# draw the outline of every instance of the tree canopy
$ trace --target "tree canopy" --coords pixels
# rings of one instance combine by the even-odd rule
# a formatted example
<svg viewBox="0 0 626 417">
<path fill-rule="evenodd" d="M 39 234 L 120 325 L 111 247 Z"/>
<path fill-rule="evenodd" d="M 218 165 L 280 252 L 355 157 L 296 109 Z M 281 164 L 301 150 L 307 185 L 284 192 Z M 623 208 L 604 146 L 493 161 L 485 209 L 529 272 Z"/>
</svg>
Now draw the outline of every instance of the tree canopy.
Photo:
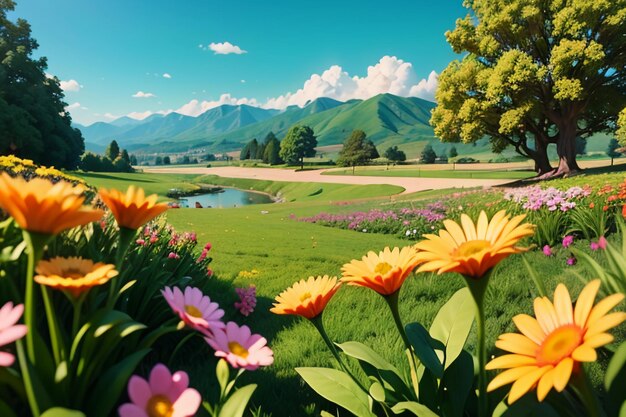
<svg viewBox="0 0 626 417">
<path fill-rule="evenodd" d="M 280 143 L 280 150 L 279 154 L 282 159 L 291 165 L 300 162 L 302 170 L 304 165 L 303 161 L 304 157 L 310 157 L 315 156 L 315 148 L 317 145 L 317 140 L 312 129 L 308 126 L 301 126 L 297 125 L 290 128 L 285 138 Z"/>
<path fill-rule="evenodd" d="M 430 118 L 436 134 L 442 141 L 471 143 L 485 136 L 489 137 L 494 151 L 500 152 L 510 144 L 519 153 L 534 160 L 537 172 L 548 176 L 566 174 L 579 168 L 576 162 L 576 137 L 586 138 L 598 132 L 613 130 L 619 113 L 626 105 L 626 22 L 624 1 L 502 0 L 474 0 L 465 3 L 473 12 L 456 22 L 456 29 L 445 34 L 455 53 L 466 54 L 462 61 L 453 61 L 440 75 L 436 98 L 438 105 Z M 553 170 L 547 157 L 547 146 L 555 143 L 560 164 Z"/>
<path fill-rule="evenodd" d="M 12 154 L 31 159 L 40 164 L 65 168 L 75 168 L 80 160 L 80 156 L 84 151 L 84 142 L 80 131 L 71 127 L 71 118 L 65 108 L 64 95 L 57 78 L 46 75 L 47 61 L 45 57 L 34 59 L 31 54 L 39 47 L 36 41 L 32 38 L 30 25 L 23 18 L 13 22 L 7 18 L 7 13 L 14 10 L 16 3 L 12 0 L 0 0 L 0 155 Z"/>
<path fill-rule="evenodd" d="M 354 130 L 349 137 L 345 140 L 337 161 L 338 166 L 352 166 L 354 171 L 354 167 L 358 165 L 363 165 L 380 156 L 375 146 L 371 140 L 367 139 L 365 131 L 359 130 Z"/>
<path fill-rule="evenodd" d="M 421 153 L 420 158 L 420 163 L 427 164 L 433 164 L 436 160 L 437 156 L 435 152 L 430 144 L 427 144 Z"/>
<path fill-rule="evenodd" d="M 265 146 L 263 156 L 263 162 L 268 163 L 271 165 L 276 165 L 284 163 L 279 154 L 280 150 L 280 141 L 276 137 L 272 131 L 266 137 L 264 141 Z"/>
<path fill-rule="evenodd" d="M 404 151 L 398 149 L 398 146 L 393 145 L 395 146 L 390 147 L 385 151 L 383 156 L 389 160 L 390 161 L 397 162 L 401 162 L 406 160 L 406 155 Z"/>
</svg>

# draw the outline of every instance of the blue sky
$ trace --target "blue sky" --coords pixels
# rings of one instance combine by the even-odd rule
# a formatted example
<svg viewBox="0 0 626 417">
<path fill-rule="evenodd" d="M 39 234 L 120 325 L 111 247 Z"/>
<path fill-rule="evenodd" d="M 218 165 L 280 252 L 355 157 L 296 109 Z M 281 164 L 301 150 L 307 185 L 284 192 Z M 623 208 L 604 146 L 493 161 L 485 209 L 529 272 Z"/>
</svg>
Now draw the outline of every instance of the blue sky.
<svg viewBox="0 0 626 417">
<path fill-rule="evenodd" d="M 437 76 L 455 56 L 444 37 L 445 31 L 453 28 L 456 19 L 467 14 L 460 0 L 427 1 L 423 0 L 382 2 L 354 1 L 221 0 L 148 1 L 130 0 L 90 1 L 80 0 L 17 0 L 16 11 L 9 16 L 27 19 L 40 46 L 38 53 L 48 58 L 48 72 L 62 79 L 69 108 L 75 121 L 85 124 L 129 114 L 137 118 L 156 112 L 176 111 L 192 115 L 222 103 L 240 103 L 279 108 L 294 104 L 299 105 L 322 94 L 338 99 L 365 98 L 383 92 L 432 98 Z"/>
</svg>

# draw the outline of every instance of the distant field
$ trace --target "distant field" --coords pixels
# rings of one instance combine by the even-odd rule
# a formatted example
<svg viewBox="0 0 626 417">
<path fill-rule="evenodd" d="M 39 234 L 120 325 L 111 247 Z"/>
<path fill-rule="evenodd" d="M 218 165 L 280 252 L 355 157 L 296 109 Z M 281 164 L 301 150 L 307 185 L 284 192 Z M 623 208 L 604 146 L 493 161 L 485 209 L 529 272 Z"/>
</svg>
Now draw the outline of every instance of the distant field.
<svg viewBox="0 0 626 417">
<path fill-rule="evenodd" d="M 461 170 L 441 170 L 415 169 L 386 169 L 384 168 L 364 170 L 357 168 L 353 175 L 351 167 L 344 170 L 336 170 L 324 172 L 323 175 L 345 175 L 368 176 L 391 177 L 403 177 L 446 178 L 464 178 L 487 179 L 523 179 L 532 177 L 536 173 L 527 171 L 483 171 Z"/>
<path fill-rule="evenodd" d="M 83 179 L 88 183 L 96 187 L 111 188 L 115 188 L 121 190 L 125 190 L 131 185 L 135 185 L 144 189 L 147 194 L 157 194 L 165 198 L 168 191 L 173 188 L 185 190 L 199 188 L 192 182 L 199 175 L 191 174 L 166 174 L 144 173 L 98 173 L 72 172 L 72 174 Z"/>
</svg>

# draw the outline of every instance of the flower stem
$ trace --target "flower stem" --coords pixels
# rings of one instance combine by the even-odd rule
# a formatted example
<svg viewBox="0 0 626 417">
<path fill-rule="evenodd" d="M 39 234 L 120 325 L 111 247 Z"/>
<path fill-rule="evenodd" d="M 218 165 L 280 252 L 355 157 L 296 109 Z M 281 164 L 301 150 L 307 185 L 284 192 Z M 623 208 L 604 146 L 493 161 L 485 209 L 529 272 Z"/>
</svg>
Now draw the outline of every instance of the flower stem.
<svg viewBox="0 0 626 417">
<path fill-rule="evenodd" d="M 487 395 L 487 377 L 485 368 L 487 359 L 484 306 L 484 300 L 492 270 L 489 270 L 483 277 L 477 278 L 463 276 L 474 300 L 476 308 L 477 338 L 476 344 L 478 360 L 478 416 L 485 416 L 489 415 L 489 407 Z"/>
<path fill-rule="evenodd" d="M 133 229 L 129 229 L 124 227 L 120 227 L 118 245 L 116 253 L 116 270 L 120 273 L 116 278 L 112 280 L 109 289 L 109 293 L 106 306 L 112 309 L 117 301 L 118 293 L 123 283 L 121 281 L 121 268 L 127 251 L 135 236 L 137 231 Z"/>
<path fill-rule="evenodd" d="M 80 323 L 80 318 L 82 305 L 85 298 L 86 294 L 82 294 L 76 299 L 72 298 L 73 310 L 74 308 L 73 314 L 72 333 L 71 338 L 74 339 L 78 332 Z"/>
<path fill-rule="evenodd" d="M 399 314 L 399 309 L 398 305 L 399 297 L 399 290 L 389 295 L 383 295 L 384 300 L 386 301 L 390 309 L 395 324 L 407 350 L 407 355 L 409 358 L 409 363 L 412 383 L 416 397 L 419 398 L 419 386 L 417 378 L 417 361 L 412 346 L 409 341 Z"/>
<path fill-rule="evenodd" d="M 41 288 L 43 301 L 46 314 L 51 345 L 56 366 L 63 360 L 65 355 L 60 335 L 61 334 L 51 300 L 46 287 L 42 285 Z"/>
<path fill-rule="evenodd" d="M 573 372 L 571 385 L 585 408 L 588 416 L 591 417 L 605 417 L 606 415 L 603 411 L 589 379 L 582 366 L 577 372 Z"/>
<path fill-rule="evenodd" d="M 51 236 L 35 232 L 24 231 L 23 236 L 29 247 L 28 254 L 28 258 L 25 287 L 25 305 L 24 322 L 28 329 L 26 336 L 26 350 L 27 356 L 31 364 L 36 365 L 35 350 L 34 342 L 35 316 L 36 311 L 35 307 L 34 286 L 34 276 L 35 266 L 43 256 L 44 247 Z"/>
</svg>

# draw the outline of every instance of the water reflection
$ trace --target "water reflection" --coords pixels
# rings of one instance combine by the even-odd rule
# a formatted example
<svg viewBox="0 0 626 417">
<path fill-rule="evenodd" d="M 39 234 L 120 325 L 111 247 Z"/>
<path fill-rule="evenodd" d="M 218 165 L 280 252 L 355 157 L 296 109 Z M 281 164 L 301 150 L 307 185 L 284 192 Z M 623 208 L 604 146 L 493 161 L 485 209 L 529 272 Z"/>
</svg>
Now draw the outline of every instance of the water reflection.
<svg viewBox="0 0 626 417">
<path fill-rule="evenodd" d="M 210 207 L 215 208 L 224 208 L 233 207 L 256 204 L 265 204 L 274 202 L 268 195 L 259 193 L 245 191 L 237 189 L 225 188 L 223 192 L 217 193 L 211 193 L 181 198 L 180 203 L 182 207 L 196 207 L 200 206 L 204 208 Z"/>
</svg>

